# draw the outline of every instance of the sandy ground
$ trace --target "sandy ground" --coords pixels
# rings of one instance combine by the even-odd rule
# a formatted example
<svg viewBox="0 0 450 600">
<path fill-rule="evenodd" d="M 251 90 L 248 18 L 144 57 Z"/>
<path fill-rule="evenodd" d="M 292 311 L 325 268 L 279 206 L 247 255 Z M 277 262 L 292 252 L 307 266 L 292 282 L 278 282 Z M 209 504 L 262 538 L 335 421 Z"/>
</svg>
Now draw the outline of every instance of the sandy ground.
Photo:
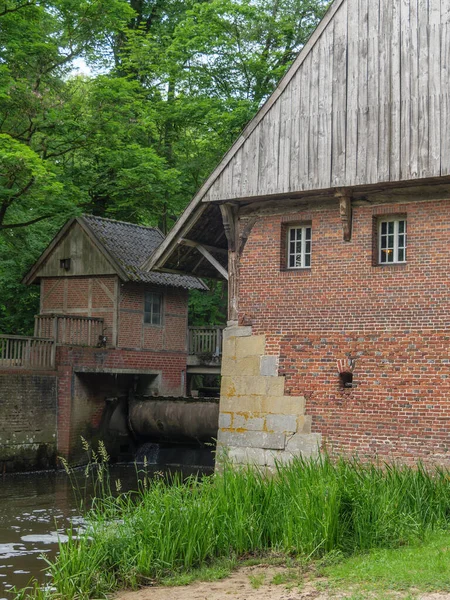
<svg viewBox="0 0 450 600">
<path fill-rule="evenodd" d="M 286 572 L 282 568 L 259 566 L 255 567 L 246 567 L 239 569 L 226 579 L 213 582 L 201 582 L 179 587 L 150 587 L 134 592 L 122 592 L 114 600 L 257 600 L 343 600 L 352 598 L 352 591 L 335 591 L 329 592 L 321 590 L 321 580 L 306 582 L 300 587 L 295 583 L 275 584 L 271 583 L 274 575 Z M 450 600 L 450 593 L 419 594 L 413 596 L 419 600 Z M 400 600 L 408 594 L 397 593 L 392 596 Z M 258 588 L 254 586 L 260 584 Z"/>
</svg>

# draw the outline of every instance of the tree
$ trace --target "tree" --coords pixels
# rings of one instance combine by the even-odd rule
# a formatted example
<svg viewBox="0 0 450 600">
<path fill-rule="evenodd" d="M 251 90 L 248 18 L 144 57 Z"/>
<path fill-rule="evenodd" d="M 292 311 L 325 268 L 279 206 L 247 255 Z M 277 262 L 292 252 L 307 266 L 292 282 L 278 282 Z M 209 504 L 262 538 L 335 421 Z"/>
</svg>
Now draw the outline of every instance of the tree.
<svg viewBox="0 0 450 600">
<path fill-rule="evenodd" d="M 28 332 L 36 306 L 36 292 L 19 287 L 18 281 L 67 218 L 83 212 L 160 226 L 165 232 L 276 84 L 326 9 L 323 0 L 4 0 L 0 9 L 0 261 L 0 331 Z M 214 285 L 211 294 L 193 301 L 193 319 L 223 320 L 223 289 Z M 73 59 L 81 56 L 94 70 L 90 76 L 82 77 L 72 74 Z"/>
</svg>

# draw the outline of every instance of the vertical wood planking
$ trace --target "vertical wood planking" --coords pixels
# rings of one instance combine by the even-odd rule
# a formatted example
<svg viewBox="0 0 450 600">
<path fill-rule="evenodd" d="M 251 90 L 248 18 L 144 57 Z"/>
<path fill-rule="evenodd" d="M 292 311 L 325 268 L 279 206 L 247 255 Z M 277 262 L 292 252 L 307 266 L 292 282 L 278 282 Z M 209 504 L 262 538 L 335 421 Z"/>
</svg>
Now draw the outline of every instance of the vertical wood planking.
<svg viewBox="0 0 450 600">
<path fill-rule="evenodd" d="M 279 151 L 277 159 L 277 192 L 289 192 L 290 157 L 290 144 L 292 128 L 291 115 L 291 99 L 292 87 L 288 86 L 278 102 L 280 104 L 279 131 Z"/>
<path fill-rule="evenodd" d="M 289 85 L 290 97 L 290 130 L 287 131 L 288 141 L 290 142 L 288 175 L 289 177 L 289 190 L 294 191 L 299 188 L 299 176 L 301 159 L 300 152 L 300 99 L 301 95 L 300 88 L 302 75 L 304 71 L 302 66 L 298 71 Z"/>
<path fill-rule="evenodd" d="M 418 136 L 419 110 L 419 80 L 418 73 L 419 63 L 418 59 L 419 43 L 418 0 L 410 0 L 410 8 L 409 33 L 411 42 L 408 55 L 401 58 L 409 61 L 410 66 L 409 73 L 409 88 L 404 94 L 404 104 L 409 106 L 409 114 L 410 118 L 409 127 L 409 131 L 404 133 L 409 136 L 410 143 L 408 149 L 409 153 L 409 161 L 405 167 L 405 178 L 411 179 L 418 176 L 419 168 L 419 140 Z"/>
<path fill-rule="evenodd" d="M 258 151 L 259 159 L 258 169 L 257 192 L 258 195 L 264 195 L 267 191 L 267 173 L 269 166 L 270 156 L 270 150 L 268 147 L 268 142 L 270 134 L 270 128 L 269 117 L 271 110 L 266 115 L 265 119 L 259 124 L 259 147 Z"/>
<path fill-rule="evenodd" d="M 231 175 L 232 179 L 231 186 L 231 197 L 234 198 L 241 197 L 242 195 L 241 185 L 242 175 L 242 147 L 239 152 L 236 153 L 231 162 Z"/>
<path fill-rule="evenodd" d="M 248 140 L 242 145 L 240 150 L 241 160 L 241 170 L 242 168 L 241 177 L 241 193 L 242 197 L 248 196 L 248 177 L 250 165 L 249 164 L 249 145 Z"/>
<path fill-rule="evenodd" d="M 419 25 L 418 46 L 419 67 L 418 76 L 419 109 L 418 132 L 418 174 L 420 177 L 427 176 L 429 164 L 429 60 L 429 29 L 428 25 L 429 17 L 429 9 L 428 0 L 418 0 L 418 21 Z"/>
<path fill-rule="evenodd" d="M 401 143 L 401 81 L 400 83 L 401 71 L 400 63 L 401 57 L 401 0 L 392 0 L 392 35 L 391 58 L 391 97 L 392 99 L 390 121 L 390 140 L 391 144 L 390 153 L 390 181 L 399 180 L 401 176 L 400 169 Z"/>
<path fill-rule="evenodd" d="M 429 169 L 430 175 L 435 176 L 440 175 L 441 136 L 441 117 L 440 104 L 441 82 L 441 0 L 429 0 L 429 96 L 430 100 L 429 109 Z"/>
<path fill-rule="evenodd" d="M 410 179 L 411 163 L 410 165 L 412 128 L 411 121 L 411 64 L 414 59 L 411 55 L 411 46 L 413 42 L 414 33 L 411 29 L 411 25 L 410 21 L 412 4 L 418 0 L 401 0 L 400 16 L 401 20 L 401 42 L 400 49 L 401 55 L 400 88 L 401 96 L 398 98 L 401 103 L 401 137 L 400 160 L 400 171 L 402 179 Z M 416 79 L 413 74 L 413 81 Z"/>
<path fill-rule="evenodd" d="M 450 112 L 449 96 L 450 88 L 450 0 L 441 0 L 441 93 L 440 97 L 441 115 L 441 175 L 446 175 L 450 174 Z"/>
<path fill-rule="evenodd" d="M 346 76 L 347 72 L 347 36 L 348 20 L 347 3 L 343 3 L 335 17 L 334 30 L 334 46 L 332 72 L 332 140 L 331 153 L 332 157 L 331 162 L 331 185 L 336 186 L 343 185 L 345 181 L 345 164 L 346 130 L 347 86 Z"/>
<path fill-rule="evenodd" d="M 272 107 L 268 114 L 269 129 L 268 134 L 268 139 L 265 145 L 268 145 L 267 152 L 268 161 L 267 166 L 266 188 L 269 194 L 277 192 L 277 172 L 279 164 L 278 159 L 280 151 L 280 127 L 281 105 L 281 97 Z"/>
<path fill-rule="evenodd" d="M 260 159 L 259 152 L 259 147 L 260 129 L 258 126 L 252 133 L 248 141 L 249 148 L 248 149 L 248 178 L 247 189 L 248 195 L 257 195 L 259 171 L 259 163 Z"/>
<path fill-rule="evenodd" d="M 310 187 L 317 188 L 318 182 L 318 138 L 319 92 L 320 56 L 321 56 L 318 44 L 312 49 L 311 66 L 311 74 L 310 101 L 309 124 L 308 157 L 308 174 L 307 181 Z"/>
<path fill-rule="evenodd" d="M 333 94 L 332 94 L 334 51 L 334 27 L 332 22 L 327 28 L 319 41 L 320 55 L 319 73 L 318 108 L 318 150 L 317 187 L 321 189 L 330 187 L 331 182 L 332 140 L 331 118 Z"/>
<path fill-rule="evenodd" d="M 381 181 L 388 181 L 390 177 L 390 158 L 391 136 L 390 120 L 392 100 L 391 91 L 391 67 L 392 19 L 392 4 L 391 0 L 380 0 L 379 8 L 380 12 L 379 21 L 380 26 L 379 39 L 379 73 L 378 96 L 379 115 L 378 134 L 378 155 L 377 159 L 378 169 L 378 179 Z"/>
<path fill-rule="evenodd" d="M 294 133 L 298 140 L 299 151 L 298 158 L 298 164 L 296 168 L 297 178 L 296 182 L 297 186 L 295 188 L 295 181 L 292 185 L 292 189 L 302 190 L 308 188 L 309 178 L 309 146 L 310 124 L 310 114 L 311 108 L 310 104 L 311 92 L 311 74 L 312 62 L 310 54 L 303 63 L 301 70 L 301 76 L 299 82 L 299 96 L 298 101 L 300 106 L 298 128 Z"/>
<path fill-rule="evenodd" d="M 286 87 L 213 185 L 209 195 L 210 199 L 224 199 L 344 186 L 431 177 L 450 173 L 450 98 L 450 0 L 345 0 L 309 51 Z"/>
<path fill-rule="evenodd" d="M 379 30 L 379 21 L 380 13 L 379 0 L 369 0 L 368 5 L 368 133 L 367 148 L 366 179 L 367 183 L 373 183 L 377 181 L 378 175 L 378 140 L 379 118 L 379 47 L 380 43 Z"/>
<path fill-rule="evenodd" d="M 357 164 L 356 183 L 365 183 L 367 180 L 367 162 L 368 158 L 367 154 L 369 129 L 368 126 L 368 35 L 368 8 L 369 0 L 359 0 L 358 26 L 359 48 L 358 77 L 358 124 L 357 147 Z"/>
<path fill-rule="evenodd" d="M 357 162 L 358 118 L 358 96 L 359 92 L 358 81 L 359 46 L 358 41 L 358 25 L 359 5 L 358 0 L 348 0 L 348 47 L 347 90 L 346 151 L 346 167 L 345 180 L 346 184 L 351 185 L 356 182 Z"/>
</svg>

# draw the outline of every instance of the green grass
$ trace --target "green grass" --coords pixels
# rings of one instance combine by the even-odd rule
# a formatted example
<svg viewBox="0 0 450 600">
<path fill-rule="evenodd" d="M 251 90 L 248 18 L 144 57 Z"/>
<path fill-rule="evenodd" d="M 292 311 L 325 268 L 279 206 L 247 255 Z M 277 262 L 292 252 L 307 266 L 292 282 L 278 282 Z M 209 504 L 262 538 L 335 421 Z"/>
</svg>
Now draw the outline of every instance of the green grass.
<svg viewBox="0 0 450 600">
<path fill-rule="evenodd" d="M 330 586 L 334 588 L 341 588 L 345 585 L 373 591 L 409 590 L 413 589 L 423 592 L 441 591 L 446 592 L 450 591 L 450 532 L 439 532 L 428 536 L 427 540 L 420 544 L 414 544 L 396 549 L 376 549 L 364 554 L 345 559 L 335 565 L 331 565 L 320 570 L 322 575 L 326 577 Z"/>
<path fill-rule="evenodd" d="M 254 469 L 236 470 L 225 468 L 223 473 L 201 479 L 193 478 L 184 481 L 180 478 L 144 480 L 136 493 L 119 495 L 115 498 L 107 494 L 97 501 L 88 515 L 89 529 L 87 533 L 60 546 L 60 554 L 49 567 L 55 591 L 45 593 L 46 598 L 80 599 L 99 598 L 116 589 L 159 582 L 168 578 L 178 581 L 199 569 L 209 569 L 209 577 L 217 577 L 217 560 L 227 570 L 235 559 L 258 557 L 265 554 L 301 557 L 304 562 L 323 557 L 322 568 L 331 558 L 361 554 L 377 548 L 397 548 L 424 540 L 431 531 L 448 527 L 450 519 L 450 476 L 445 470 L 426 471 L 420 464 L 417 468 L 366 465 L 356 461 L 331 461 L 325 456 L 319 460 L 299 461 L 279 469 L 276 475 L 268 477 Z M 42 599 L 34 592 L 30 592 L 30 598 Z"/>
</svg>

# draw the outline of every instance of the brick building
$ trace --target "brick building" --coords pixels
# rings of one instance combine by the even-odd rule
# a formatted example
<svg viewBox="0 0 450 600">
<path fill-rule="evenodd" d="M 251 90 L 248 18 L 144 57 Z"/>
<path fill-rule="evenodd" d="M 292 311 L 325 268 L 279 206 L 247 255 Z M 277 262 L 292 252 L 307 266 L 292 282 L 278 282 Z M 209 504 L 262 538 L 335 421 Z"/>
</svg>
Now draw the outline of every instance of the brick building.
<svg viewBox="0 0 450 600">
<path fill-rule="evenodd" d="M 31 360 L 35 354 L 36 361 L 49 358 L 40 340 L 48 339 L 55 354 L 48 370 L 57 369 L 57 453 L 77 463 L 81 449 L 80 434 L 91 440 L 99 432 L 105 416 L 105 398 L 110 398 L 111 409 L 118 398 L 127 396 L 131 391 L 154 397 L 184 396 L 186 391 L 188 293 L 190 289 L 207 289 L 197 277 L 142 271 L 142 264 L 165 238 L 158 229 L 89 216 L 69 220 L 22 281 L 27 285 L 40 284 L 40 313 L 36 318 L 35 338 L 31 342 Z M 17 346 L 21 365 L 26 354 Z M 15 364 L 11 360 L 5 364 L 11 369 Z M 34 373 L 32 359 L 30 373 Z"/>
<path fill-rule="evenodd" d="M 270 466 L 298 454 L 310 455 L 321 446 L 334 453 L 450 463 L 450 319 L 449 315 L 450 191 L 450 1 L 336 0 L 279 85 L 200 190 L 165 241 L 146 264 L 148 268 L 193 274 L 200 252 L 209 259 L 195 273 L 229 279 L 229 321 L 223 351 L 219 443 L 235 462 Z M 177 248 L 184 242 L 190 249 L 180 258 Z"/>
</svg>

